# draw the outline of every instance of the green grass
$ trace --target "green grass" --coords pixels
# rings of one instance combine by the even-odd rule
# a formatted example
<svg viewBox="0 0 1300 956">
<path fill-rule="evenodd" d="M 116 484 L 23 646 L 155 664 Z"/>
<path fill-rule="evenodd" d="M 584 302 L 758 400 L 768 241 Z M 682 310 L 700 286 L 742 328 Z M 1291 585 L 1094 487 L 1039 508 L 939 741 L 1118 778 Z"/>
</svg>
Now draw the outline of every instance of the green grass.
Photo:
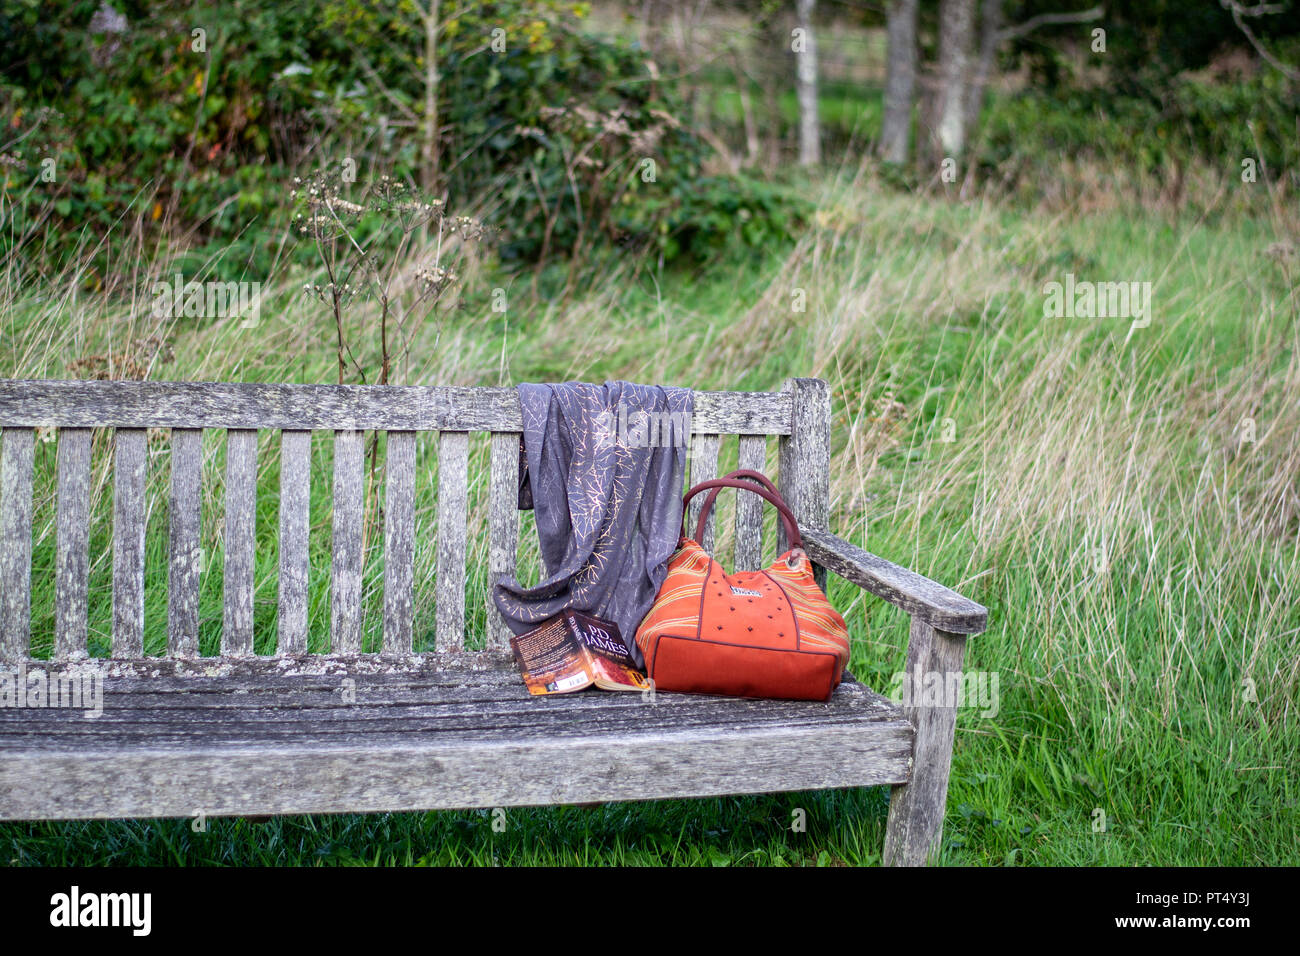
<svg viewBox="0 0 1300 956">
<path fill-rule="evenodd" d="M 1297 225 L 1254 211 L 1185 219 L 1131 209 L 1064 214 L 899 195 L 867 179 L 816 186 L 818 222 L 793 249 L 773 249 L 761 264 L 719 262 L 701 275 L 628 273 L 594 276 L 571 301 L 537 299 L 517 280 L 506 318 L 483 309 L 457 312 L 417 341 L 408 381 L 462 384 L 618 377 L 707 388 L 774 389 L 790 374 L 827 377 L 833 392 L 832 530 L 954 587 L 990 607 L 990 630 L 968 642 L 968 668 L 1000 675 L 998 714 L 960 712 L 941 862 L 953 864 L 1296 864 L 1298 727 L 1295 709 L 1300 649 L 1300 369 L 1294 260 L 1266 254 Z M 0 862 L 54 863 L 876 864 L 888 794 L 874 790 L 507 811 L 499 833 L 490 811 L 210 821 L 204 834 L 182 821 L 0 825 Z M 183 319 L 165 331 L 178 357 L 151 377 L 331 382 L 330 328 L 282 280 L 283 298 L 265 309 L 262 327 Z M 68 362 L 152 331 L 123 307 L 65 284 L 55 296 L 10 289 L 1 303 L 0 376 L 68 378 Z M 1043 319 L 1042 285 L 1071 271 L 1081 280 L 1152 280 L 1156 307 L 1150 328 L 1130 330 L 1127 320 Z M 883 689 L 903 664 L 906 617 L 838 580 L 829 593 L 852 627 L 854 673 Z M 256 612 L 259 651 L 274 644 L 276 447 L 269 436 L 261 445 Z M 34 622 L 47 647 L 52 618 L 52 442 L 38 446 Z M 202 599 L 205 650 L 215 649 L 220 619 L 220 442 L 208 447 L 204 541 L 210 555 Z M 329 443 L 313 448 L 313 642 L 321 648 L 326 628 Z M 108 514 L 101 505 L 93 534 L 91 628 L 100 652 L 107 632 Z M 150 575 L 164 569 L 166 442 L 157 443 L 151 465 Z M 418 570 L 430 567 L 435 454 L 422 449 Z M 484 558 L 483 487 L 471 494 L 472 567 Z M 482 571 L 470 578 L 471 631 L 480 640 L 486 607 Z M 146 608 L 149 647 L 162 649 L 164 607 L 160 589 Z M 372 561 L 367 592 L 370 640 L 377 625 L 378 566 Z M 96 445 L 96 493 L 112 490 L 104 446 Z M 486 475 L 486 447 L 476 442 L 471 474 Z M 416 619 L 429 627 L 431 594 L 421 591 Z M 1256 442 L 1240 442 L 1244 419 L 1255 422 Z M 795 809 L 806 811 L 806 833 L 790 829 Z M 796 289 L 805 292 L 807 311 L 791 311 Z"/>
<path fill-rule="evenodd" d="M 12 841 L 10 864 L 215 865 L 692 865 L 715 866 L 740 865 L 878 865 L 888 796 L 882 788 L 750 797 L 526 809 L 274 818 L 262 824 L 240 819 L 208 819 L 205 832 L 196 832 L 190 820 L 34 824 Z"/>
<path fill-rule="evenodd" d="M 819 117 L 824 144 L 828 152 L 837 153 L 850 146 L 860 149 L 878 136 L 883 117 L 882 89 L 844 81 L 823 80 L 818 87 Z M 735 132 L 743 128 L 744 110 L 740 93 L 736 90 L 734 77 L 719 71 L 705 71 L 703 79 L 711 91 L 710 101 L 712 118 Z M 780 126 L 785 135 L 796 128 L 800 116 L 796 92 L 783 89 L 776 100 Z M 761 86 L 750 81 L 748 91 L 752 104 L 763 105 Z"/>
</svg>

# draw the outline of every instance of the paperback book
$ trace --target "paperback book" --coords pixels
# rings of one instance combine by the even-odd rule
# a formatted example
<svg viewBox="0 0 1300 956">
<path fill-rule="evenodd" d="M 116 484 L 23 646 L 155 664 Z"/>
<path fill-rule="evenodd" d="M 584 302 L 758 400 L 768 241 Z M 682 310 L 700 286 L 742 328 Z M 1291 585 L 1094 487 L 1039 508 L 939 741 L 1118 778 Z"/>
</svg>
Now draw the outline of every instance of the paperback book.
<svg viewBox="0 0 1300 956">
<path fill-rule="evenodd" d="M 641 691 L 649 688 L 649 683 L 639 670 L 622 640 L 616 624 L 577 611 L 567 610 L 549 619 L 534 629 L 510 639 L 511 646 L 530 694 L 541 695 L 577 692 L 592 686 L 612 691 Z"/>
</svg>

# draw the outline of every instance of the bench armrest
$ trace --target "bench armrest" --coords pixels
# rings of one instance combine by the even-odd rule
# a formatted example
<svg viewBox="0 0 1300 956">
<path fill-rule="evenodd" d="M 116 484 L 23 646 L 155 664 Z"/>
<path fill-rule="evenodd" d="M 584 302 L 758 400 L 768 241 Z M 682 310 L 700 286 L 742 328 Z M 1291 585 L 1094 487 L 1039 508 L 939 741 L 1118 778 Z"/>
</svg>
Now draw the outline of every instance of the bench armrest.
<svg viewBox="0 0 1300 956">
<path fill-rule="evenodd" d="M 919 574 L 863 550 L 824 530 L 801 529 L 804 549 L 814 563 L 820 565 L 908 612 L 912 616 L 940 630 L 952 633 L 973 634 L 983 632 L 987 622 L 987 608 Z"/>
</svg>

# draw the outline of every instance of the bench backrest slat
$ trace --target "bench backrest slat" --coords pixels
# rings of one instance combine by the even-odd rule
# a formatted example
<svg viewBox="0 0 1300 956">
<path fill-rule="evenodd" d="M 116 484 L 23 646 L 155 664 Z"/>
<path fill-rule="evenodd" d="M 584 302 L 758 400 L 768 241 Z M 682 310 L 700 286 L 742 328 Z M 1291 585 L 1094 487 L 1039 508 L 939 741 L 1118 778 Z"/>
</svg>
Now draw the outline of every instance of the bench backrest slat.
<svg viewBox="0 0 1300 956">
<path fill-rule="evenodd" d="M 0 422 L 7 426 L 266 429 L 325 429 L 449 431 L 522 431 L 522 418 L 515 390 L 507 387 L 378 386 L 179 382 L 0 380 Z M 787 392 L 727 392 L 695 391 L 694 431 L 728 434 L 788 434 L 791 426 L 791 394 Z"/>
<path fill-rule="evenodd" d="M 143 652 L 146 503 L 147 430 L 143 428 L 117 428 L 114 434 L 113 599 L 112 656 L 119 658 L 140 658 Z"/>
<path fill-rule="evenodd" d="M 502 432 L 491 435 L 489 486 L 489 582 L 495 582 L 503 574 L 515 576 L 519 533 L 518 507 L 521 434 L 512 432 Z M 489 646 L 500 649 L 507 648 L 511 631 L 504 619 L 496 610 L 490 591 L 486 594 Z"/>
<path fill-rule="evenodd" d="M 439 440 L 438 465 L 438 511 L 436 589 L 436 648 L 439 653 L 452 652 L 464 647 L 464 590 L 468 497 L 467 486 L 468 432 L 442 431 Z"/>
<path fill-rule="evenodd" d="M 813 379 L 790 379 L 786 385 L 792 397 L 791 434 L 780 439 L 778 469 L 780 491 L 801 527 L 826 528 L 829 517 L 830 427 L 830 407 L 829 392 L 824 382 Z M 778 553 L 783 553 L 788 547 L 783 527 L 778 521 Z M 815 573 L 818 583 L 825 587 L 825 569 L 817 569 Z"/>
<path fill-rule="evenodd" d="M 31 590 L 34 518 L 34 474 L 37 428 L 58 428 L 55 562 L 54 657 L 61 660 L 88 652 L 90 547 L 95 512 L 90 483 L 112 476 L 112 553 L 111 654 L 134 659 L 144 655 L 146 531 L 150 506 L 150 429 L 169 429 L 167 656 L 192 659 L 200 654 L 200 593 L 204 578 L 205 428 L 225 432 L 226 464 L 218 500 L 224 500 L 222 579 L 221 655 L 254 654 L 259 431 L 280 430 L 277 656 L 307 654 L 310 623 L 310 518 L 313 430 L 333 437 L 332 526 L 328 557 L 330 654 L 362 652 L 367 557 L 382 545 L 382 651 L 407 655 L 430 630 L 438 653 L 453 653 L 466 647 L 469 507 L 486 503 L 486 574 L 476 570 L 475 600 L 486 602 L 487 645 L 504 650 L 512 633 L 493 605 L 490 582 L 516 573 L 521 523 L 518 510 L 522 424 L 513 388 L 316 386 L 206 383 L 0 381 L 0 659 L 25 658 L 32 652 Z M 695 392 L 688 483 L 716 478 L 723 460 L 736 460 L 741 468 L 765 470 L 768 437 L 778 437 L 779 484 L 803 526 L 825 526 L 828 505 L 829 401 L 824 382 L 795 379 L 780 393 Z M 433 627 L 416 620 L 417 569 L 416 502 L 436 482 L 436 538 Z M 765 508 L 757 496 L 735 495 L 734 567 L 745 571 L 760 566 Z M 486 487 L 470 485 L 469 464 L 473 431 L 488 432 Z M 93 472 L 94 427 L 108 429 L 112 461 L 97 480 Z M 437 435 L 436 457 L 423 458 L 420 432 Z M 370 436 L 387 432 L 376 462 L 369 463 Z M 702 543 L 712 551 L 719 526 L 712 518 Z M 382 501 L 382 521 L 367 527 L 367 516 Z M 705 496 L 697 496 L 690 509 L 692 531 Z M 723 456 L 723 440 L 736 434 L 739 447 Z"/>
<path fill-rule="evenodd" d="M 756 570 L 760 567 L 762 558 L 763 499 L 756 495 L 737 491 L 735 510 L 734 564 L 737 570 Z M 743 435 L 739 437 L 738 464 L 740 469 L 765 472 L 766 438 L 761 435 Z"/>
<path fill-rule="evenodd" d="M 9 658 L 26 656 L 30 627 L 30 585 L 34 433 L 31 428 L 6 428 L 2 434 L 3 446 L 0 450 L 0 653 Z"/>
<path fill-rule="evenodd" d="M 201 547 L 201 517 L 203 450 L 201 429 L 174 429 L 171 434 L 171 466 L 170 479 L 168 597 L 168 655 L 176 657 L 191 658 L 199 655 L 199 598 L 203 559 Z"/>
<path fill-rule="evenodd" d="M 312 433 L 308 430 L 284 430 L 281 434 L 281 458 L 279 516 L 278 625 L 277 652 L 283 655 L 306 653 L 308 632 L 309 526 L 311 442 Z"/>
<path fill-rule="evenodd" d="M 227 431 L 224 542 L 222 651 L 224 656 L 237 657 L 252 655 L 254 649 L 253 623 L 255 580 L 255 529 L 257 473 L 257 430 L 232 429 Z"/>
<path fill-rule="evenodd" d="M 688 485 L 692 486 L 717 477 L 718 456 L 720 447 L 720 435 L 715 434 L 697 434 L 692 437 Z M 689 504 L 687 534 L 694 535 L 701 509 L 708 493 L 701 493 L 692 498 Z M 713 545 L 715 514 L 711 513 L 706 523 L 704 537 L 700 544 L 712 555 Z"/>
<path fill-rule="evenodd" d="M 415 514 L 414 501 L 416 458 L 416 432 L 391 430 L 388 434 L 385 466 L 384 553 L 383 582 L 384 590 L 383 651 L 393 654 L 410 653 L 413 645 Z"/>
<path fill-rule="evenodd" d="M 93 431 L 86 428 L 64 428 L 58 433 L 55 598 L 55 656 L 66 658 L 87 649 L 91 450 Z"/>
<path fill-rule="evenodd" d="M 340 654 L 355 654 L 361 652 L 361 604 L 364 495 L 364 432 L 357 430 L 339 430 L 334 433 L 334 461 L 331 590 L 331 651 Z"/>
</svg>

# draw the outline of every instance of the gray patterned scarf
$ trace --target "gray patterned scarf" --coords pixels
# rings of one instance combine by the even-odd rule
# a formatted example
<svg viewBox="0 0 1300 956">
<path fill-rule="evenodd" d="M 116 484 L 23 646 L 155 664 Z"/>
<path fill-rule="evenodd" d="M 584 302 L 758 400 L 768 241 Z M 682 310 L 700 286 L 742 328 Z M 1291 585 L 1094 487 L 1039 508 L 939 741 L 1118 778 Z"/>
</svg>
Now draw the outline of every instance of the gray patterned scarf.
<svg viewBox="0 0 1300 956">
<path fill-rule="evenodd" d="M 693 409 L 692 390 L 616 382 L 605 383 L 522 384 L 517 387 L 524 428 L 519 505 L 534 510 L 546 578 L 530 588 L 504 575 L 494 584 L 493 599 L 514 633 L 520 634 L 567 608 L 583 611 L 616 623 L 632 655 L 642 664 L 633 638 L 667 574 L 666 564 L 676 547 L 681 530 L 683 485 Z"/>
</svg>

